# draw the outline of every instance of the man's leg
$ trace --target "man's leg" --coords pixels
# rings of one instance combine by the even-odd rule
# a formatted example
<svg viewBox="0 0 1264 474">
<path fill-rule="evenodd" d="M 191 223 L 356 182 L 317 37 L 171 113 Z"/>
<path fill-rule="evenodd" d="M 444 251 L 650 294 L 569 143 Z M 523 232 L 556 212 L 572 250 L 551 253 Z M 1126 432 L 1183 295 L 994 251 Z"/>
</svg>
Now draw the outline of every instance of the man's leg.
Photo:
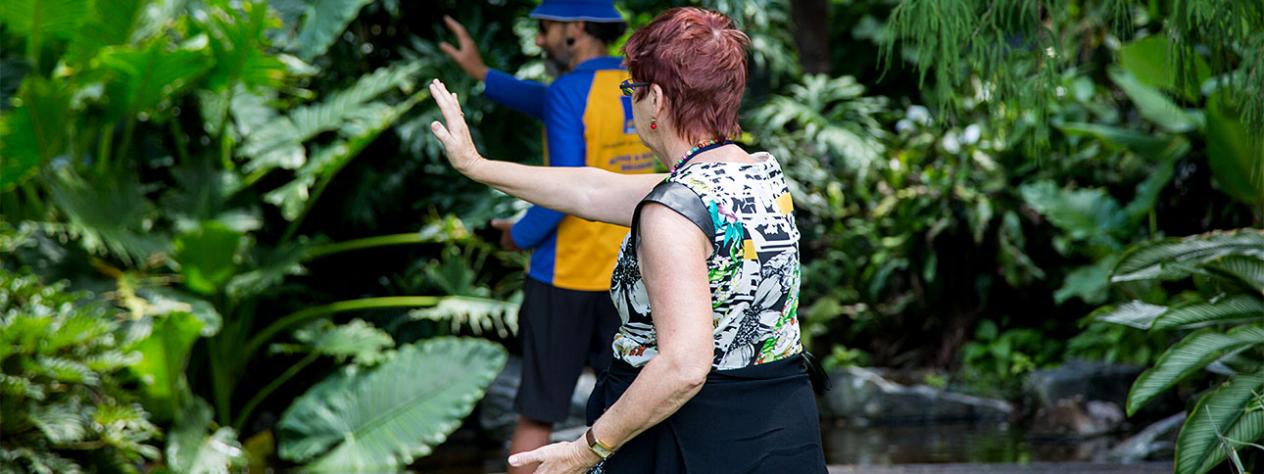
<svg viewBox="0 0 1264 474">
<path fill-rule="evenodd" d="M 528 451 L 548 444 L 554 423 L 565 421 L 570 410 L 572 395 L 585 362 L 588 345 L 585 337 L 591 330 L 593 319 L 584 313 L 579 292 L 557 288 L 534 280 L 528 277 L 524 283 L 524 298 L 519 320 L 523 347 L 523 372 L 514 407 L 519 416 L 511 441 L 510 454 Z M 510 469 L 508 474 L 531 473 L 536 466 L 529 466 L 518 469 Z"/>
<path fill-rule="evenodd" d="M 519 416 L 511 439 L 510 452 L 515 453 L 529 451 L 549 444 L 553 424 L 532 420 L 523 416 Z M 507 474 L 531 474 L 538 466 L 538 462 L 518 467 L 509 466 Z"/>
</svg>

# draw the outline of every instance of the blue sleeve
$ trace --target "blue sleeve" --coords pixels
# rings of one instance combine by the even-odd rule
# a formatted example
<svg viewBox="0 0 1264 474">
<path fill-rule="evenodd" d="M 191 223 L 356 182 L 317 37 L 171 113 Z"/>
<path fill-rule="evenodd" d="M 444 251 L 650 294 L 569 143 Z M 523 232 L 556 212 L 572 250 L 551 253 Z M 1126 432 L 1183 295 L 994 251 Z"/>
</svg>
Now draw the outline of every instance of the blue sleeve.
<svg viewBox="0 0 1264 474">
<path fill-rule="evenodd" d="M 583 118 L 586 106 L 588 90 L 591 86 L 592 78 L 590 74 L 586 76 L 570 75 L 560 78 L 547 88 L 545 96 L 544 117 L 549 166 L 581 167 L 586 165 L 586 147 Z M 537 246 L 555 229 L 565 215 L 560 212 L 534 205 L 511 229 L 511 235 L 517 247 L 527 249 Z"/>
<path fill-rule="evenodd" d="M 496 69 L 490 69 L 484 81 L 484 96 L 500 104 L 540 120 L 544 119 L 545 99 L 547 86 L 538 82 L 520 79 Z"/>
</svg>

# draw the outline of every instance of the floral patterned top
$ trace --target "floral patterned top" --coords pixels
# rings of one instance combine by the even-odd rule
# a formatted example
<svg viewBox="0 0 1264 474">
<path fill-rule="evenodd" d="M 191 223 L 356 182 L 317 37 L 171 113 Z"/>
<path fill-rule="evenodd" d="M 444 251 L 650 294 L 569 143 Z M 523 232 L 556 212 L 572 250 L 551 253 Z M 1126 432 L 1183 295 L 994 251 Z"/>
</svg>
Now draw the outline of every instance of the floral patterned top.
<svg viewBox="0 0 1264 474">
<path fill-rule="evenodd" d="M 779 360 L 802 352 L 797 312 L 800 284 L 799 233 L 792 213 L 793 205 L 783 173 L 777 161 L 769 153 L 756 153 L 757 164 L 712 162 L 694 163 L 676 170 L 641 202 L 659 202 L 690 219 L 712 240 L 714 251 L 707 261 L 711 296 L 714 346 L 713 369 L 730 370 Z M 624 241 L 612 277 L 611 294 L 623 323 L 613 340 L 614 357 L 636 367 L 643 366 L 657 354 L 656 333 L 650 316 L 651 310 L 636 251 L 640 205 L 631 231 Z"/>
</svg>

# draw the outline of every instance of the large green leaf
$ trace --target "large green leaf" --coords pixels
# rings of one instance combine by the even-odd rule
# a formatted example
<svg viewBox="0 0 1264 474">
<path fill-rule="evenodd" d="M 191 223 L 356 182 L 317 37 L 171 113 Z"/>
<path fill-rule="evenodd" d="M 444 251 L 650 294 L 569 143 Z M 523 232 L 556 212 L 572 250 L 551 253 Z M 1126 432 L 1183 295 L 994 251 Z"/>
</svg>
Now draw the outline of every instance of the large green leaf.
<svg viewBox="0 0 1264 474">
<path fill-rule="evenodd" d="M 198 20 L 198 24 L 209 32 L 212 40 L 209 44 L 214 60 L 214 65 L 207 75 L 207 88 L 215 91 L 228 90 L 236 83 L 251 89 L 258 87 L 278 87 L 287 74 L 287 65 L 276 55 L 270 53 L 266 34 L 269 28 L 276 25 L 269 20 L 267 5 L 262 2 L 241 2 L 237 8 L 213 7 L 211 13 Z"/>
<path fill-rule="evenodd" d="M 1210 328 L 1191 334 L 1163 353 L 1154 366 L 1141 374 L 1131 388 L 1127 402 L 1127 411 L 1130 416 L 1161 393 L 1203 368 L 1223 355 L 1231 351 L 1264 344 L 1264 324 L 1239 327 L 1225 333 Z"/>
<path fill-rule="evenodd" d="M 160 318 L 155 318 L 153 331 L 150 336 L 138 343 L 134 348 L 142 354 L 142 359 L 132 368 L 142 381 L 142 393 L 147 407 L 159 421 L 170 419 L 177 414 L 185 402 L 184 398 L 188 392 L 188 388 L 184 373 L 192 346 L 199 336 L 204 326 L 202 322 L 191 313 L 175 312 Z"/>
<path fill-rule="evenodd" d="M 1110 254 L 1093 264 L 1080 267 L 1068 272 L 1062 286 L 1054 294 L 1055 303 L 1061 304 L 1073 297 L 1079 297 L 1085 302 L 1091 304 L 1100 304 L 1106 301 L 1108 294 L 1110 272 L 1118 258 Z"/>
<path fill-rule="evenodd" d="M 107 84 L 107 95 L 110 111 L 120 118 L 136 113 L 153 111 L 181 92 L 210 69 L 213 64 L 205 46 L 190 46 L 174 49 L 168 49 L 169 42 L 159 38 L 138 49 L 118 47 L 103 52 L 100 57 L 101 64 L 114 74 L 114 79 Z"/>
<path fill-rule="evenodd" d="M 1241 294 L 1226 297 L 1214 302 L 1202 302 L 1186 305 L 1171 308 L 1155 321 L 1153 328 L 1161 330 L 1180 327 L 1189 328 L 1199 327 L 1217 323 L 1249 321 L 1254 320 L 1264 322 L 1264 302 L 1260 298 Z"/>
<path fill-rule="evenodd" d="M 1214 232 L 1181 238 L 1160 240 L 1136 245 L 1127 250 L 1116 266 L 1112 278 L 1112 282 L 1120 282 L 1152 279 L 1169 280 L 1184 278 L 1194 273 L 1198 265 L 1223 256 L 1236 254 L 1259 257 L 1264 257 L 1264 231 L 1252 229 L 1242 229 L 1229 232 Z"/>
<path fill-rule="evenodd" d="M 154 207 L 145 195 L 145 190 L 135 175 L 128 173 L 94 174 L 84 178 L 66 167 L 55 171 L 49 184 L 53 201 L 70 222 L 67 226 L 69 233 L 78 237 L 84 248 L 90 252 L 100 254 L 109 253 L 129 264 L 148 261 L 153 256 L 168 253 L 171 244 L 163 233 L 148 231 L 152 223 Z"/>
<path fill-rule="evenodd" d="M 1214 274 L 1240 285 L 1244 289 L 1253 291 L 1259 296 L 1264 296 L 1264 259 L 1243 255 L 1229 255 L 1210 262 L 1205 267 L 1210 273 Z"/>
<path fill-rule="evenodd" d="M 1147 330 L 1153 325 L 1155 320 L 1166 312 L 1168 307 L 1149 304 L 1138 300 L 1134 300 L 1112 309 L 1103 308 L 1104 313 L 1100 311 L 1094 314 L 1094 318 L 1100 321 L 1124 325 L 1140 329 Z"/>
<path fill-rule="evenodd" d="M 1045 217 L 1074 240 L 1087 240 L 1096 241 L 1112 247 L 1118 245 L 1111 235 L 1118 232 L 1123 223 L 1123 215 L 1117 201 L 1102 188 L 1062 189 L 1051 181 L 1044 180 L 1022 185 L 1019 191 L 1025 203 Z"/>
<path fill-rule="evenodd" d="M 214 294 L 235 275 L 239 259 L 238 252 L 243 244 L 243 234 L 218 221 L 206 221 L 197 228 L 182 234 L 174 242 L 174 259 L 178 262 L 187 287 L 198 293 L 207 294 Z"/>
<path fill-rule="evenodd" d="M 29 74 L 18 93 L 21 104 L 0 118 L 0 192 L 6 191 L 32 176 L 48 160 L 63 153 L 67 136 L 66 131 L 70 119 L 69 110 L 70 95 L 57 83 Z"/>
<path fill-rule="evenodd" d="M 279 422 L 279 453 L 283 459 L 308 463 L 308 470 L 321 472 L 391 471 L 431 452 L 469 413 L 487 386 L 505 363 L 505 353 L 498 345 L 482 340 L 450 338 L 440 338 L 402 347 L 393 359 L 368 372 L 345 370 L 326 379 L 295 401 Z"/>
<path fill-rule="evenodd" d="M 317 197 L 311 193 L 311 188 L 319 182 L 326 183 L 369 144 L 394 124 L 425 95 L 417 94 L 398 106 L 392 107 L 377 102 L 369 103 L 356 114 L 348 117 L 349 121 L 342 128 L 342 134 L 349 136 L 330 145 L 318 149 L 307 163 L 298 171 L 296 179 L 264 195 L 265 200 L 281 208 L 283 217 L 292 221 L 301 217 L 312 203 L 309 199 Z"/>
<path fill-rule="evenodd" d="M 40 42 L 40 37 L 68 37 L 74 33 L 87 15 L 89 8 L 89 0 L 6 0 L 0 3 L 0 22 L 13 33 L 26 36 L 28 41 Z"/>
<path fill-rule="evenodd" d="M 291 244 L 275 249 L 255 248 L 257 264 L 253 270 L 235 275 L 229 282 L 226 288 L 228 296 L 235 299 L 243 299 L 259 295 L 273 288 L 288 276 L 303 274 L 306 270 L 301 264 L 310 245 L 305 242 L 298 244 Z"/>
<path fill-rule="evenodd" d="M 1235 199 L 1248 204 L 1256 205 L 1264 203 L 1264 139 L 1257 134 L 1253 135 L 1242 121 L 1239 110 L 1230 102 L 1225 91 L 1212 96 L 1207 107 L 1207 155 L 1216 183 L 1222 191 Z"/>
<path fill-rule="evenodd" d="M 136 290 L 136 295 L 145 300 L 144 316 L 151 317 L 162 317 L 175 313 L 186 313 L 195 317 L 201 323 L 200 335 L 206 337 L 214 335 L 218 332 L 222 325 L 222 317 L 214 306 L 207 301 L 194 296 L 164 287 L 142 288 Z"/>
<path fill-rule="evenodd" d="M 313 4 L 308 7 L 303 18 L 303 25 L 295 41 L 291 46 L 295 49 L 300 57 L 306 60 L 310 60 L 323 54 L 341 35 L 348 25 L 358 14 L 362 7 L 373 1 L 371 0 L 314 0 Z"/>
<path fill-rule="evenodd" d="M 64 59 L 76 62 L 85 63 L 92 59 L 99 50 L 104 47 L 124 44 L 131 40 L 140 18 L 141 12 L 148 2 L 147 0 L 115 0 L 103 1 L 100 0 L 93 2 L 91 14 L 82 26 L 77 29 Z"/>
<path fill-rule="evenodd" d="M 1157 89 L 1141 82 L 1134 76 L 1119 68 L 1111 68 L 1109 72 L 1110 77 L 1132 100 L 1141 116 L 1154 123 L 1161 128 L 1170 132 L 1181 133 L 1193 130 L 1199 126 L 1199 117 L 1182 108 Z"/>
<path fill-rule="evenodd" d="M 417 62 L 382 68 L 357 80 L 355 84 L 347 88 L 333 93 L 325 100 L 317 104 L 295 108 L 288 116 L 269 117 L 274 113 L 265 108 L 256 108 L 247 116 L 233 115 L 247 139 L 237 154 L 250 159 L 244 168 L 250 172 L 278 167 L 290 169 L 299 168 L 305 164 L 306 158 L 302 143 L 321 133 L 341 129 L 356 121 L 364 122 L 367 116 L 384 113 L 390 107 L 372 100 L 395 88 L 410 89 L 420 66 Z M 242 120 L 257 120 L 256 127 L 241 123 Z"/>
<path fill-rule="evenodd" d="M 1236 376 L 1213 392 L 1202 397 L 1188 417 L 1178 437 L 1174 468 L 1177 474 L 1204 474 L 1225 460 L 1229 450 L 1242 449 L 1241 442 L 1254 442 L 1264 436 L 1264 411 L 1249 411 L 1247 407 L 1264 392 L 1264 372 Z"/>
<path fill-rule="evenodd" d="M 207 431 L 211 428 L 212 411 L 208 403 L 200 398 L 193 398 L 183 408 L 170 433 L 166 450 L 166 464 L 173 472 L 195 474 L 226 474 L 233 472 L 232 468 L 245 460 L 244 452 L 241 447 L 232 428 L 220 427 L 208 436 Z"/>
<path fill-rule="evenodd" d="M 1200 94 L 1200 85 L 1210 77 L 1210 70 L 1205 61 L 1199 56 L 1193 56 L 1194 68 L 1193 77 L 1186 77 L 1183 86 L 1175 57 L 1170 54 L 1173 50 L 1169 40 L 1164 35 L 1153 35 L 1130 42 L 1120 49 L 1120 64 L 1142 83 L 1174 93 L 1181 94 L 1186 100 L 1196 100 Z"/>
<path fill-rule="evenodd" d="M 1189 143 L 1179 136 L 1164 137 L 1142 132 L 1132 129 L 1115 127 L 1094 123 L 1081 123 L 1077 122 L 1058 125 L 1059 129 L 1068 134 L 1094 137 L 1114 146 L 1130 150 L 1144 157 L 1151 158 L 1158 158 L 1165 154 L 1165 150 L 1174 148 L 1174 144 L 1181 142 Z"/>
</svg>

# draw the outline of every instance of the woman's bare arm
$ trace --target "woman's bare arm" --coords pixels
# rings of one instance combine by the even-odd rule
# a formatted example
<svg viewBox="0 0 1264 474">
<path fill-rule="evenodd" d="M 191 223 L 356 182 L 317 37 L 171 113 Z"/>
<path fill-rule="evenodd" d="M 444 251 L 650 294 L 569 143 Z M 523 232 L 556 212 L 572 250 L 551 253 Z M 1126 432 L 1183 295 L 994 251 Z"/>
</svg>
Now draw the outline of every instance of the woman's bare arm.
<svg viewBox="0 0 1264 474">
<path fill-rule="evenodd" d="M 532 203 L 585 219 L 629 226 L 636 206 L 644 196 L 667 175 L 660 174 L 625 175 L 590 167 L 542 167 L 486 159 L 479 154 L 473 142 L 456 96 L 448 91 L 440 81 L 434 80 L 429 87 L 432 95 L 439 106 L 447 126 L 434 121 L 431 125 L 432 132 L 442 143 L 449 161 L 457 171 L 475 180 Z"/>
<path fill-rule="evenodd" d="M 593 431 L 597 438 L 614 446 L 620 446 L 674 413 L 700 390 L 711 368 L 714 351 L 711 298 L 706 261 L 711 252 L 711 244 L 697 226 L 681 215 L 660 204 L 646 204 L 641 215 L 640 264 L 651 306 L 659 353 L 643 369 L 623 395 L 593 425 Z"/>
<path fill-rule="evenodd" d="M 646 364 L 626 391 L 590 428 L 598 439 L 617 448 L 673 414 L 700 391 L 711 368 L 713 353 L 713 331 L 711 319 L 711 299 L 706 264 L 711 245 L 702 232 L 691 221 L 660 204 L 652 203 L 643 208 L 641 216 L 640 263 L 652 310 L 652 319 L 656 331 L 659 354 Z M 599 460 L 588 448 L 584 438 L 570 442 L 556 443 L 532 451 L 514 454 L 508 461 L 515 467 L 540 462 L 537 473 L 583 473 Z"/>
</svg>

